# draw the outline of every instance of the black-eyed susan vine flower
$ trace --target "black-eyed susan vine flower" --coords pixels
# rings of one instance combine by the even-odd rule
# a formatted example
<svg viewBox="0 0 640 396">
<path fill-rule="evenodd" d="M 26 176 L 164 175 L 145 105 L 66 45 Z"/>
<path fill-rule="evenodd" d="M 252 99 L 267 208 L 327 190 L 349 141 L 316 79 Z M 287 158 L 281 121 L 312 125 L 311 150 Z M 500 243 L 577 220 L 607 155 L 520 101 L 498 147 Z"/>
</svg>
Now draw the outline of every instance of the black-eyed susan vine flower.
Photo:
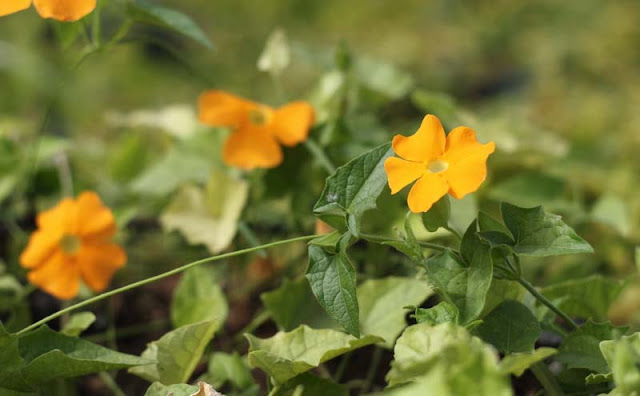
<svg viewBox="0 0 640 396">
<path fill-rule="evenodd" d="M 30 271 L 27 276 L 30 282 L 56 297 L 62 299 L 70 299 L 77 296 L 81 278 L 89 288 L 97 292 L 104 291 L 116 270 L 124 266 L 126 261 L 126 255 L 122 248 L 110 240 L 117 230 L 114 217 L 110 209 L 103 205 L 98 195 L 93 192 L 83 192 L 76 199 L 66 198 L 54 207 L 39 214 L 36 220 L 38 228 L 31 236 L 28 244 L 20 257 L 21 265 Z"/>
<path fill-rule="evenodd" d="M 227 127 L 233 130 L 225 144 L 223 150 L 223 161 L 228 165 L 248 170 L 256 168 L 272 168 L 278 166 L 283 160 L 281 145 L 288 146 L 294 146 L 306 140 L 310 129 L 314 122 L 314 110 L 309 103 L 302 101 L 295 101 L 276 109 L 238 97 L 222 91 L 211 90 L 202 94 L 199 99 L 199 118 L 202 123 L 212 126 Z"/>
<path fill-rule="evenodd" d="M 427 115 L 416 133 L 409 137 L 397 135 L 393 138 L 392 148 L 399 157 L 388 158 L 384 165 L 392 195 L 396 193 L 416 180 L 409 193 L 408 204 L 411 211 L 415 213 L 428 211 L 434 203 L 448 193 L 459 200 L 466 195 L 477 190 L 486 177 L 487 171 L 486 163 L 488 156 L 495 151 L 495 143 L 480 144 L 477 140 L 473 129 L 463 126 L 456 127 L 447 136 L 439 119 L 432 115 Z"/>
<path fill-rule="evenodd" d="M 52 18 L 61 21 L 69 22 L 79 20 L 93 11 L 96 6 L 96 0 L 0 0 L 0 16 L 12 14 L 26 9 L 30 7 L 32 3 L 42 18 Z"/>
</svg>

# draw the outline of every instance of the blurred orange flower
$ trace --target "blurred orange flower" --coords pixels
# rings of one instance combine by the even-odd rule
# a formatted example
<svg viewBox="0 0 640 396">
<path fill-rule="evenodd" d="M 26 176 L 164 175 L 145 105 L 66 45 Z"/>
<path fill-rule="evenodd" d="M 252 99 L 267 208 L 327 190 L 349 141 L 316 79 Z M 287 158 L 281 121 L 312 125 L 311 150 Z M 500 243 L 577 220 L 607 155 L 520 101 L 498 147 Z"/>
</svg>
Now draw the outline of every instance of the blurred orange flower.
<svg viewBox="0 0 640 396">
<path fill-rule="evenodd" d="M 29 8 L 32 2 L 42 18 L 52 18 L 61 21 L 69 22 L 79 20 L 93 11 L 96 6 L 96 0 L 5 0 L 0 0 L 0 16 L 8 15 Z"/>
<path fill-rule="evenodd" d="M 22 266 L 30 270 L 27 276 L 30 282 L 60 299 L 71 299 L 77 295 L 81 278 L 93 291 L 100 292 L 106 288 L 115 271 L 125 265 L 126 253 L 111 240 L 116 231 L 116 225 L 112 212 L 103 205 L 98 195 L 93 192 L 83 192 L 76 199 L 66 198 L 53 208 L 43 212 L 37 216 L 37 229 L 31 236 L 27 246 L 20 256 Z"/>
<path fill-rule="evenodd" d="M 427 115 L 416 133 L 408 137 L 397 135 L 393 138 L 392 147 L 395 153 L 402 158 L 394 157 L 388 158 L 384 164 L 392 194 L 396 193 L 411 183 L 417 180 L 409 192 L 408 205 L 411 211 L 415 213 L 428 211 L 434 203 L 448 193 L 459 200 L 469 193 L 476 191 L 485 179 L 487 172 L 486 163 L 488 156 L 495 151 L 495 143 L 479 144 L 473 130 L 465 126 L 456 127 L 446 136 L 440 120 L 432 115 Z"/>
<path fill-rule="evenodd" d="M 223 159 L 226 164 L 248 170 L 256 168 L 272 168 L 278 166 L 282 161 L 283 154 L 280 145 L 293 146 L 305 140 L 314 121 L 314 112 L 312 107 L 309 103 L 302 101 L 293 102 L 276 109 L 235 96 L 221 91 L 211 90 L 202 94 L 199 99 L 199 120 L 207 125 L 232 128 L 232 133 L 225 143 L 223 150 Z"/>
</svg>

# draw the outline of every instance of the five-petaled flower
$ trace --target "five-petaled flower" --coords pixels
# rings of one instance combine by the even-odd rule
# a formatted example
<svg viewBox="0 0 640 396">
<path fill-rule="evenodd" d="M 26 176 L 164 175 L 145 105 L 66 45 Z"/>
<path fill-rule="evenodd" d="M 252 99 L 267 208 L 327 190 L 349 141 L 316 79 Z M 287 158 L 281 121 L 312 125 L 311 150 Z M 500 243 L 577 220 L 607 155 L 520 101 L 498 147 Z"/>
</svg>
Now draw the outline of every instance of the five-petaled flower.
<svg viewBox="0 0 640 396">
<path fill-rule="evenodd" d="M 386 160 L 384 165 L 392 195 L 396 193 L 411 183 L 417 180 L 408 194 L 408 206 L 413 213 L 427 212 L 434 203 L 448 193 L 459 199 L 472 192 L 476 191 L 485 179 L 487 172 L 486 163 L 488 156 L 495 151 L 495 143 L 480 144 L 476 139 L 475 132 L 468 127 L 460 126 L 452 130 L 447 137 L 439 119 L 432 115 L 427 115 L 416 133 L 408 137 L 397 135 L 393 138 L 392 148 L 399 157 L 391 157 Z"/>
<path fill-rule="evenodd" d="M 69 22 L 79 20 L 93 11 L 96 6 L 96 0 L 0 0 L 0 16 L 8 15 L 29 8 L 32 2 L 38 12 L 42 18 L 52 18 L 61 21 Z"/>
<path fill-rule="evenodd" d="M 211 90 L 202 94 L 199 99 L 199 120 L 207 125 L 232 128 L 232 133 L 224 144 L 223 153 L 223 159 L 226 164 L 248 170 L 256 168 L 272 168 L 277 166 L 282 162 L 283 156 L 281 145 L 293 146 L 306 140 L 310 129 L 314 122 L 314 112 L 312 107 L 309 103 L 302 101 L 292 102 L 277 109 L 257 103 L 218 90 Z"/>
<path fill-rule="evenodd" d="M 111 240 L 116 231 L 116 225 L 112 212 L 103 205 L 98 195 L 92 192 L 83 192 L 76 199 L 65 198 L 56 206 L 39 214 L 36 221 L 38 228 L 31 236 L 28 245 L 19 258 L 22 266 L 30 270 L 27 276 L 30 282 L 60 299 L 70 299 L 77 296 L 81 278 L 89 288 L 97 292 L 104 290 L 116 270 L 124 266 L 126 259 L 126 253 Z"/>
</svg>

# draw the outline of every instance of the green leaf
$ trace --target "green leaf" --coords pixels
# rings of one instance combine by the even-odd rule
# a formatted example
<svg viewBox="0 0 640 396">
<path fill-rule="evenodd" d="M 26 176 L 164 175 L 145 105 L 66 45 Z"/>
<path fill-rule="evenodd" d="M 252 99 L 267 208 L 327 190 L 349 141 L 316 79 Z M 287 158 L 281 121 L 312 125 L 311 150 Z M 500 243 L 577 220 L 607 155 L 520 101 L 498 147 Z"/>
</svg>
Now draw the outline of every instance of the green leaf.
<svg viewBox="0 0 640 396">
<path fill-rule="evenodd" d="M 530 310 L 522 304 L 516 301 L 506 300 L 499 305 L 485 317 L 483 323 L 476 328 L 474 333 L 485 341 L 495 346 L 502 353 L 529 352 L 533 351 L 536 340 L 541 336 L 541 328 L 536 318 Z"/>
<path fill-rule="evenodd" d="M 91 312 L 85 311 L 87 312 L 81 312 L 71 315 L 68 321 L 64 326 L 61 332 L 66 335 L 73 336 L 77 336 L 90 327 L 96 320 L 96 316 Z"/>
<path fill-rule="evenodd" d="M 33 389 L 22 377 L 20 371 L 25 365 L 24 359 L 20 355 L 18 344 L 18 337 L 9 334 L 0 321 L 0 391 L 7 389 L 14 391 L 28 391 Z"/>
<path fill-rule="evenodd" d="M 376 200 L 387 183 L 387 179 L 383 164 L 385 160 L 394 154 L 389 144 L 384 144 L 358 157 L 337 169 L 335 173 L 328 178 L 324 189 L 313 210 L 316 216 L 338 230 L 344 230 L 348 227 L 354 236 L 358 236 L 361 216 L 365 211 L 376 208 Z"/>
<path fill-rule="evenodd" d="M 472 235 L 476 240 L 467 251 L 468 266 L 462 262 L 455 254 L 448 250 L 427 260 L 425 266 L 428 280 L 444 298 L 449 303 L 456 306 L 459 312 L 460 324 L 465 325 L 475 320 L 482 311 L 484 305 L 487 292 L 491 283 L 492 275 L 492 263 L 490 249 L 479 241 L 476 236 Z M 470 231 L 475 223 L 470 226 Z"/>
<path fill-rule="evenodd" d="M 587 369 L 600 373 L 606 373 L 610 371 L 600 349 L 600 344 L 602 341 L 615 339 L 626 332 L 629 328 L 618 327 L 614 326 L 610 323 L 596 323 L 589 321 L 570 334 L 565 338 L 560 346 L 558 355 L 556 359 L 561 362 L 566 364 L 569 369 L 578 368 Z"/>
<path fill-rule="evenodd" d="M 196 266 L 186 271 L 182 276 L 174 292 L 171 308 L 171 320 L 174 327 L 178 328 L 186 325 L 208 320 L 215 319 L 221 323 L 225 322 L 228 312 L 228 304 L 223 292 L 216 278 L 210 268 L 202 266 Z"/>
<path fill-rule="evenodd" d="M 354 63 L 354 74 L 364 86 L 372 90 L 383 94 L 391 99 L 399 99 L 408 94 L 415 83 L 412 75 L 399 69 L 394 65 L 368 57 L 358 57 Z"/>
<path fill-rule="evenodd" d="M 193 182 L 206 183 L 210 175 L 211 165 L 208 159 L 195 155 L 190 151 L 183 148 L 177 148 L 170 151 L 167 155 L 137 177 L 133 181 L 131 185 L 132 190 L 140 195 L 165 196 L 172 192 L 181 185 L 187 182 Z"/>
<path fill-rule="evenodd" d="M 353 267 L 345 253 L 332 254 L 317 246 L 309 246 L 309 263 L 306 273 L 306 277 L 316 298 L 325 311 L 349 333 L 357 337 L 360 337 L 359 322 L 359 311 L 356 290 L 356 276 Z"/>
<path fill-rule="evenodd" d="M 445 301 L 444 301 L 433 307 L 426 309 L 418 308 L 413 316 L 416 319 L 417 323 L 426 323 L 434 325 L 451 322 L 451 323 L 458 324 L 459 320 L 459 313 L 457 308 L 453 305 Z"/>
<path fill-rule="evenodd" d="M 303 373 L 281 385 L 276 386 L 269 394 L 269 396 L 295 396 L 299 395 L 308 396 L 325 396 L 329 395 L 334 396 L 349 396 L 348 388 L 345 385 L 337 384 L 329 380 L 307 373 Z"/>
<path fill-rule="evenodd" d="M 526 289 L 516 281 L 494 278 L 492 281 L 486 297 L 485 304 L 482 314 L 479 316 L 483 317 L 494 309 L 505 300 L 523 301 L 521 300 L 526 294 Z"/>
<path fill-rule="evenodd" d="M 308 242 L 311 245 L 318 246 L 323 248 L 333 253 L 337 252 L 336 251 L 336 247 L 343 234 L 336 230 L 335 230 L 330 233 L 320 236 Z"/>
<path fill-rule="evenodd" d="M 230 354 L 219 352 L 211 354 L 208 367 L 208 372 L 206 376 L 207 380 L 213 387 L 218 388 L 222 387 L 227 382 L 231 383 L 235 389 L 245 389 L 255 386 L 247 360 L 236 353 Z"/>
<path fill-rule="evenodd" d="M 276 382 L 283 383 L 300 374 L 308 371 L 331 359 L 343 354 L 362 347 L 384 341 L 380 338 L 375 336 L 365 336 L 359 339 L 341 332 L 327 329 L 319 330 L 312 329 L 307 326 L 303 325 L 292 332 L 280 332 L 268 339 L 259 339 L 249 334 L 245 335 L 249 341 L 250 345 L 249 362 L 252 367 L 258 367 L 274 378 Z"/>
<path fill-rule="evenodd" d="M 626 236 L 631 232 L 632 225 L 631 222 L 632 216 L 630 215 L 628 206 L 623 199 L 612 193 L 606 193 L 601 197 L 594 206 L 591 212 L 591 216 L 594 220 L 611 226 L 618 231 L 621 235 Z"/>
<path fill-rule="evenodd" d="M 160 221 L 165 231 L 179 230 L 191 244 L 205 244 L 212 254 L 216 254 L 227 248 L 236 234 L 238 220 L 247 200 L 249 187 L 247 182 L 233 177 L 222 171 L 213 171 L 210 176 L 206 189 L 191 185 L 184 185 L 160 217 Z"/>
<path fill-rule="evenodd" d="M 4 274 L 0 273 L 0 312 L 6 311 L 12 308 L 20 299 L 22 295 L 22 291 L 23 287 L 17 279 L 13 276 L 8 274 Z"/>
<path fill-rule="evenodd" d="M 290 331 L 298 327 L 303 323 L 313 328 L 331 328 L 335 326 L 335 322 L 331 319 L 319 304 L 313 294 L 310 287 L 309 282 L 304 276 L 291 282 L 285 278 L 283 283 L 278 289 L 261 294 L 261 300 L 270 313 L 280 330 Z"/>
<path fill-rule="evenodd" d="M 198 391 L 198 386 L 185 384 L 175 384 L 167 386 L 159 382 L 154 382 L 147 390 L 144 396 L 170 396 L 168 395 L 177 396 L 190 396 Z"/>
<path fill-rule="evenodd" d="M 564 223 L 560 216 L 544 212 L 542 206 L 528 209 L 519 207 L 503 202 L 501 206 L 503 221 L 515 239 L 514 249 L 518 254 L 542 257 L 556 255 L 586 253 L 592 253 L 593 249 L 587 242 L 576 234 L 574 230 Z"/>
<path fill-rule="evenodd" d="M 423 323 L 408 327 L 396 343 L 392 367 L 386 378 L 391 386 L 412 381 L 417 383 L 404 388 L 395 388 L 388 394 L 397 395 L 423 395 L 427 394 L 451 396 L 468 394 L 489 396 L 510 394 L 510 387 L 507 377 L 498 371 L 497 356 L 491 348 L 476 337 L 472 337 L 466 329 L 451 323 L 433 326 Z"/>
<path fill-rule="evenodd" d="M 585 379 L 585 381 L 587 385 L 591 385 L 605 383 L 613 381 L 613 373 L 610 372 L 605 374 L 600 374 L 592 373 L 588 375 Z"/>
<path fill-rule="evenodd" d="M 114 351 L 78 338 L 65 335 L 54 331 L 44 326 L 19 338 L 19 352 L 25 363 L 21 371 L 21 375 L 28 384 L 42 384 L 56 379 L 74 377 L 99 372 L 139 366 L 144 367 L 155 361 Z"/>
<path fill-rule="evenodd" d="M 537 349 L 532 352 L 524 353 L 515 353 L 505 356 L 501 361 L 499 365 L 500 371 L 505 374 L 511 374 L 519 377 L 529 368 L 534 364 L 543 360 L 557 353 L 557 350 L 553 348 L 543 347 Z"/>
<path fill-rule="evenodd" d="M 602 353 L 613 374 L 614 381 L 617 387 L 614 394 L 619 395 L 636 395 L 640 390 L 640 333 L 634 333 L 633 335 L 620 337 L 620 339 L 601 342 L 600 347 Z"/>
<path fill-rule="evenodd" d="M 128 3 L 128 12 L 131 17 L 137 21 L 148 24 L 160 26 L 174 31 L 192 39 L 198 42 L 209 49 L 213 49 L 213 45 L 206 35 L 190 17 L 180 12 L 168 8 L 153 4 L 143 0 L 135 0 Z"/>
<path fill-rule="evenodd" d="M 428 231 L 433 232 L 437 231 L 441 227 L 445 228 L 448 227 L 449 218 L 451 213 L 450 201 L 448 195 L 446 195 L 437 202 L 426 212 L 422 214 L 422 220 L 425 227 Z"/>
<path fill-rule="evenodd" d="M 357 293 L 359 304 L 360 329 L 362 334 L 381 336 L 385 341 L 384 346 L 391 349 L 396 339 L 407 325 L 405 320 L 406 310 L 402 307 L 419 305 L 434 292 L 427 282 L 410 278 L 389 277 L 382 279 L 364 281 L 357 289 Z"/>
<path fill-rule="evenodd" d="M 566 312 L 569 316 L 584 318 L 589 318 L 595 321 L 606 321 L 608 310 L 621 293 L 625 286 L 623 282 L 607 279 L 599 275 L 595 275 L 586 278 L 570 280 L 549 286 L 541 289 L 541 293 L 550 300 L 558 300 L 559 308 Z"/>
<path fill-rule="evenodd" d="M 156 364 L 129 369 L 129 372 L 152 382 L 159 382 L 165 385 L 185 383 L 190 377 L 194 369 L 200 360 L 205 348 L 221 325 L 216 319 L 184 326 L 167 333 L 156 341 L 149 343 L 147 347 L 141 356 L 146 359 L 155 360 Z"/>
<path fill-rule="evenodd" d="M 277 28 L 268 36 L 265 47 L 260 56 L 257 63 L 258 70 L 271 73 L 275 75 L 280 75 L 289 66 L 291 57 L 289 45 L 285 31 L 281 28 Z"/>
</svg>

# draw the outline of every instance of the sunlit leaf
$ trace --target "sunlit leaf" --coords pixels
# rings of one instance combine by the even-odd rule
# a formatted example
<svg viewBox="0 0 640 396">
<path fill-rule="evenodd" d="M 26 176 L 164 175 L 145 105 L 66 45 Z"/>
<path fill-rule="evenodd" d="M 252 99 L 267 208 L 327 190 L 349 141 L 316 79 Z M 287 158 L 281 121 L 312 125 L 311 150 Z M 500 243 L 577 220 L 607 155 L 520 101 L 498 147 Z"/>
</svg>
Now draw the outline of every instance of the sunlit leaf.
<svg viewBox="0 0 640 396">
<path fill-rule="evenodd" d="M 618 196 L 612 193 L 607 193 L 601 197 L 594 206 L 591 212 L 591 217 L 596 221 L 610 225 L 616 229 L 620 234 L 624 236 L 628 235 L 632 228 L 631 220 L 632 216 L 630 215 L 628 206 L 625 201 Z"/>
<path fill-rule="evenodd" d="M 65 324 L 61 332 L 64 334 L 71 336 L 77 336 L 90 327 L 96 320 L 96 316 L 91 312 L 80 312 L 74 314 L 70 316 L 69 320 Z"/>
<path fill-rule="evenodd" d="M 601 351 L 606 361 L 612 372 L 614 381 L 617 387 L 611 395 L 633 395 L 640 392 L 640 333 L 635 333 L 629 336 L 624 336 L 617 340 L 603 341 L 600 345 Z"/>
<path fill-rule="evenodd" d="M 221 323 L 225 322 L 228 312 L 228 308 L 227 301 L 218 281 L 209 267 L 197 266 L 185 272 L 174 292 L 171 308 L 171 320 L 175 328 L 207 320 L 215 319 Z"/>
<path fill-rule="evenodd" d="M 300 374 L 308 371 L 326 361 L 348 352 L 365 346 L 383 341 L 380 337 L 372 336 L 365 336 L 359 339 L 339 331 L 327 329 L 315 330 L 303 325 L 291 332 L 280 332 L 268 339 L 260 339 L 248 334 L 246 336 L 250 343 L 249 361 L 252 366 L 260 368 L 273 378 L 279 383 L 283 383 Z"/>
<path fill-rule="evenodd" d="M 178 193 L 162 214 L 160 220 L 165 230 L 179 230 L 190 243 L 196 244 L 200 243 L 205 244 L 212 254 L 216 254 L 228 247 L 236 233 L 238 220 L 247 200 L 249 187 L 247 182 L 233 177 L 222 171 L 213 171 L 206 189 L 191 185 L 184 186 Z"/>
<path fill-rule="evenodd" d="M 289 66 L 291 57 L 289 45 L 285 31 L 281 28 L 277 28 L 268 36 L 265 47 L 260 56 L 257 63 L 258 70 L 279 75 Z"/>
<path fill-rule="evenodd" d="M 414 317 L 418 323 L 426 323 L 434 325 L 451 322 L 451 323 L 458 324 L 459 320 L 459 312 L 456 306 L 444 301 L 437 305 L 428 309 L 418 308 L 415 313 Z"/>
<path fill-rule="evenodd" d="M 158 362 L 150 365 L 132 368 L 128 371 L 151 382 L 159 382 L 165 385 L 185 383 L 190 377 L 194 369 L 200 360 L 205 348 L 222 323 L 216 320 L 211 320 L 181 327 L 165 334 L 159 339 L 149 344 L 140 357 Z"/>
<path fill-rule="evenodd" d="M 414 382 L 406 387 L 392 388 L 389 395 L 423 395 L 428 394 L 449 396 L 469 394 L 487 396 L 512 394 L 507 377 L 498 370 L 496 353 L 479 339 L 471 336 L 467 330 L 452 323 L 447 323 L 434 326 L 427 323 L 423 323 L 408 327 L 396 343 L 392 367 L 386 378 L 391 386 L 409 382 Z"/>
<path fill-rule="evenodd" d="M 515 353 L 509 354 L 502 359 L 499 365 L 500 371 L 505 374 L 511 374 L 519 377 L 530 367 L 534 364 L 543 360 L 557 353 L 557 350 L 553 348 L 543 347 L 537 349 L 532 352 L 524 353 Z"/>
<path fill-rule="evenodd" d="M 357 289 L 357 293 L 360 310 L 360 328 L 362 334 L 377 335 L 385 339 L 385 346 L 391 349 L 396 339 L 407 325 L 405 319 L 407 311 L 404 307 L 419 305 L 434 292 L 427 282 L 410 278 L 389 277 L 382 279 L 364 281 Z"/>
</svg>

